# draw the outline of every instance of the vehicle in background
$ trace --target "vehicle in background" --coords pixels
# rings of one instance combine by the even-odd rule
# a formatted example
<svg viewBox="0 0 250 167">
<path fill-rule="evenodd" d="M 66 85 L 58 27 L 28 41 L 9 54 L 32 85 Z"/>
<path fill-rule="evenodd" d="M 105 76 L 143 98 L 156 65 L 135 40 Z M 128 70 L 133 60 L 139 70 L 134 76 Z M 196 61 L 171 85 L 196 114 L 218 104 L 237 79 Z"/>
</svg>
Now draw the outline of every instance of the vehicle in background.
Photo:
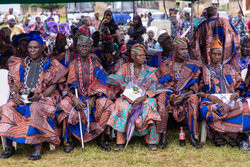
<svg viewBox="0 0 250 167">
<path fill-rule="evenodd" d="M 95 3 L 93 2 L 85 2 L 83 3 L 68 3 L 66 4 L 67 14 L 68 23 L 71 25 L 74 23 L 76 23 L 80 20 L 82 15 L 84 16 L 88 16 L 93 17 L 94 15 L 94 7 Z"/>
<path fill-rule="evenodd" d="M 134 2 L 112 2 L 110 7 L 112 12 L 113 12 L 113 17 L 115 21 L 118 25 L 124 25 L 132 21 L 132 17 L 135 9 Z"/>
<path fill-rule="evenodd" d="M 23 23 L 23 16 L 21 12 L 22 11 L 14 10 L 13 13 L 13 15 L 17 16 L 18 22 L 19 23 Z M 7 10 L 4 12 L 4 16 L 9 13 L 9 10 Z"/>
</svg>

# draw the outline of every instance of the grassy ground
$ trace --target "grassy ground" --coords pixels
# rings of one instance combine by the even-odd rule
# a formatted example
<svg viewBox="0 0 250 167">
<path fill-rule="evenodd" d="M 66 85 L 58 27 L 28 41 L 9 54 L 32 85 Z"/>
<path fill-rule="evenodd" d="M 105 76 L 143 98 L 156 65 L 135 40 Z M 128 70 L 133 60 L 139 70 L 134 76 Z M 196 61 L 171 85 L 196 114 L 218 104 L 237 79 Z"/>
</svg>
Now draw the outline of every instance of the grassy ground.
<svg viewBox="0 0 250 167">
<path fill-rule="evenodd" d="M 183 147 L 179 147 L 178 138 L 178 131 L 170 130 L 168 137 L 168 145 L 166 149 L 162 150 L 158 150 L 153 152 L 148 150 L 145 146 L 143 140 L 137 138 L 133 140 L 126 150 L 118 152 L 113 151 L 109 152 L 103 151 L 97 146 L 95 141 L 86 144 L 86 149 L 85 154 L 81 152 L 80 142 L 77 146 L 71 153 L 67 154 L 63 152 L 63 147 L 61 146 L 57 147 L 55 151 L 50 151 L 47 145 L 46 145 L 42 159 L 34 162 L 28 160 L 28 157 L 32 150 L 31 146 L 18 144 L 18 149 L 15 155 L 8 159 L 0 159 L 0 166 L 32 166 L 36 165 L 53 167 L 58 166 L 62 167 L 67 166 L 110 166 L 114 167 L 119 166 L 217 166 L 250 166 L 250 152 L 242 151 L 237 148 L 231 148 L 229 145 L 222 148 L 217 148 L 209 141 L 200 150 L 193 148 L 187 141 L 187 146 Z M 114 146 L 114 141 L 111 145 Z M 0 151 L 2 151 L 1 147 Z"/>
</svg>

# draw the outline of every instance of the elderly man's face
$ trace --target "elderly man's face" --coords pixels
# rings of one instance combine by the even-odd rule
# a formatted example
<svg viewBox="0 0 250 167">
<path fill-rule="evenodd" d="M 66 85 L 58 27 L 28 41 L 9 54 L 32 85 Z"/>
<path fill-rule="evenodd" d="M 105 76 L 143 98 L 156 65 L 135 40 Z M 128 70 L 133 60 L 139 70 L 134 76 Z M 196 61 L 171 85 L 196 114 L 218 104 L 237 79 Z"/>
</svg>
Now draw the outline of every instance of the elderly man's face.
<svg viewBox="0 0 250 167">
<path fill-rule="evenodd" d="M 35 41 L 30 41 L 32 42 L 29 42 L 28 46 L 28 50 L 29 56 L 33 59 L 37 59 L 41 57 L 42 56 L 43 48 L 43 47 L 39 42 Z"/>
<path fill-rule="evenodd" d="M 186 61 L 184 60 L 188 60 L 187 56 L 188 52 L 187 46 L 184 44 L 178 44 L 180 45 L 176 46 L 175 50 L 176 48 L 176 56 L 180 59 Z"/>
<path fill-rule="evenodd" d="M 245 43 L 241 45 L 241 52 L 242 56 L 250 56 L 250 44 L 245 44 Z"/>
<path fill-rule="evenodd" d="M 211 57 L 211 63 L 216 65 L 221 63 L 222 59 L 222 49 L 217 48 L 215 49 L 211 49 L 210 53 Z"/>
<path fill-rule="evenodd" d="M 173 45 L 173 41 L 171 37 L 164 39 L 160 44 L 160 45 L 163 49 L 165 51 L 172 51 L 174 47 Z"/>
<path fill-rule="evenodd" d="M 78 52 L 80 57 L 87 57 L 89 54 L 91 49 L 91 45 L 89 44 L 79 44 L 81 45 L 77 45 L 77 52 Z"/>
<path fill-rule="evenodd" d="M 8 20 L 9 25 L 11 28 L 15 26 L 16 22 L 15 23 L 15 19 L 12 19 Z"/>
</svg>

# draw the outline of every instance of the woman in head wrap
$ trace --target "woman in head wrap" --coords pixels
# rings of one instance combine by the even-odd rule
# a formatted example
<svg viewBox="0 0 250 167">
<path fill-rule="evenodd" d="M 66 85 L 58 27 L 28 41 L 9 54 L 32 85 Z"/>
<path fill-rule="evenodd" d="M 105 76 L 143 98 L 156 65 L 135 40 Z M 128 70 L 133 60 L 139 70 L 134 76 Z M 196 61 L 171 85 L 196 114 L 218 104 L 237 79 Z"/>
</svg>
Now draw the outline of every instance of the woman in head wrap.
<svg viewBox="0 0 250 167">
<path fill-rule="evenodd" d="M 202 116 L 205 120 L 211 130 L 213 139 L 216 146 L 223 146 L 227 143 L 233 147 L 238 145 L 235 139 L 238 133 L 242 133 L 246 132 L 250 130 L 250 125 L 249 118 L 250 112 L 248 104 L 245 100 L 240 99 L 244 90 L 245 85 L 242 80 L 238 73 L 231 65 L 227 64 L 223 64 L 223 49 L 221 42 L 218 40 L 214 40 L 210 46 L 210 63 L 205 65 L 203 68 L 202 79 L 200 82 L 200 92 L 205 92 L 205 94 L 199 95 L 202 97 L 202 101 L 200 105 L 200 111 Z M 228 96 L 226 101 L 222 96 Z M 232 136 L 227 134 L 234 134 Z"/>
<path fill-rule="evenodd" d="M 57 105 L 60 100 L 60 95 L 56 88 L 56 86 L 66 80 L 65 76 L 68 70 L 56 60 L 51 60 L 44 56 L 43 51 L 43 39 L 38 34 L 34 33 L 30 35 L 28 42 L 28 51 L 29 55 L 24 59 L 20 59 L 14 62 L 9 62 L 9 74 L 10 98 L 6 104 L 2 106 L 1 118 L 0 123 L 1 124 L 0 135 L 6 137 L 5 150 L 0 156 L 2 158 L 8 158 L 14 154 L 15 150 L 12 145 L 12 141 L 20 143 L 30 144 L 35 146 L 35 150 L 30 154 L 29 160 L 37 160 L 41 158 L 42 152 L 42 142 L 48 142 L 55 145 L 60 145 L 59 135 L 55 122 L 55 114 L 57 110 Z"/>
<path fill-rule="evenodd" d="M 124 148 L 126 140 L 124 133 L 127 133 L 127 139 L 134 134 L 138 136 L 145 136 L 145 140 L 150 150 L 156 150 L 159 141 L 159 137 L 156 131 L 156 121 L 160 121 L 160 116 L 157 111 L 155 98 L 153 98 L 156 93 L 156 85 L 158 81 L 156 75 L 157 69 L 150 67 L 145 64 L 146 58 L 146 49 L 144 45 L 138 43 L 138 44 L 133 45 L 131 52 L 131 57 L 133 62 L 123 64 L 116 74 L 111 74 L 107 79 L 107 83 L 113 86 L 113 89 L 110 89 L 111 92 L 114 92 L 118 95 L 125 90 L 128 85 L 136 85 L 133 90 L 141 95 L 137 98 L 132 100 L 125 95 L 115 100 L 115 107 L 111 114 L 108 124 L 115 130 L 117 131 L 117 138 L 115 150 L 119 150 Z M 132 129 L 128 128 L 135 123 L 135 129 L 133 134 Z M 133 112 L 135 114 L 130 114 Z"/>
<path fill-rule="evenodd" d="M 130 36 L 130 40 L 134 40 L 138 41 L 138 38 L 142 36 L 142 35 L 146 33 L 146 29 L 142 24 L 141 17 L 139 15 L 135 15 L 133 19 L 133 23 L 128 30 L 128 35 Z"/>
<path fill-rule="evenodd" d="M 108 27 L 109 30 L 111 35 L 114 37 L 117 37 L 119 33 L 119 30 L 118 25 L 117 25 L 112 17 L 112 11 L 109 9 L 105 11 L 104 14 L 103 20 L 102 20 L 100 25 L 99 30 L 101 30 L 105 27 Z"/>
<path fill-rule="evenodd" d="M 81 117 L 82 125 L 86 128 L 83 128 L 84 142 L 90 141 L 94 139 L 102 133 L 99 144 L 104 150 L 110 151 L 111 149 L 106 139 L 107 139 L 103 132 L 107 129 L 107 121 L 111 112 L 110 106 L 111 102 L 110 100 L 102 98 L 107 94 L 106 83 L 106 73 L 100 63 L 94 58 L 93 54 L 90 53 L 91 49 L 92 40 L 89 36 L 83 35 L 78 36 L 77 44 L 76 48 L 77 52 L 75 59 L 69 64 L 68 68 L 69 72 L 63 93 L 65 95 L 64 99 L 60 102 L 60 109 L 61 111 L 58 117 L 58 122 L 63 126 L 62 135 L 66 139 L 68 139 L 68 141 L 64 147 L 64 152 L 69 152 L 73 150 L 74 146 L 72 139 L 73 136 L 79 140 L 81 140 L 79 125 L 78 111 L 82 112 Z M 90 126 L 88 130 L 87 118 L 84 111 L 86 106 L 89 106 L 90 118 Z M 78 98 L 76 95 L 76 90 L 78 94 Z"/>
<path fill-rule="evenodd" d="M 193 146 L 197 148 L 201 148 L 199 141 L 194 137 L 198 135 L 198 125 L 197 121 L 198 115 L 198 106 L 199 104 L 197 96 L 192 94 L 197 93 L 198 89 L 197 81 L 201 73 L 200 66 L 197 62 L 189 61 L 187 55 L 188 51 L 187 46 L 187 42 L 180 38 L 176 38 L 173 42 L 173 50 L 171 59 L 166 59 L 159 67 L 160 73 L 159 82 L 157 88 L 160 94 L 157 98 L 158 110 L 161 116 L 162 121 L 157 124 L 157 132 L 161 134 L 161 139 L 158 147 L 165 148 L 167 143 L 166 139 L 167 125 L 169 115 L 167 111 L 172 111 L 174 117 L 177 122 L 181 122 L 185 119 L 187 119 L 189 130 L 190 142 Z M 164 38 L 163 36 L 160 36 L 158 40 L 161 43 Z"/>
</svg>

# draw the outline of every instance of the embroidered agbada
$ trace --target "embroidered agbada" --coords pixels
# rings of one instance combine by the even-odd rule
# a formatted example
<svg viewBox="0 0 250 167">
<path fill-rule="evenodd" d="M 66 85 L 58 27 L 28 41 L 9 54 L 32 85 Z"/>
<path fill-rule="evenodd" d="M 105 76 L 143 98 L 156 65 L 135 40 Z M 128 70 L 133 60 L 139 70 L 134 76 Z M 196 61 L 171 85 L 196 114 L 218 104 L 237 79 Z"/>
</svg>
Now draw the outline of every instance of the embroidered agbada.
<svg viewBox="0 0 250 167">
<path fill-rule="evenodd" d="M 190 58 L 194 60 L 197 60 L 204 64 L 210 64 L 210 44 L 211 44 L 213 40 L 218 39 L 222 42 L 223 50 L 223 64 L 227 63 L 231 60 L 230 64 L 236 65 L 236 63 L 234 59 L 235 54 L 240 52 L 240 41 L 239 36 L 236 30 L 232 24 L 225 18 L 211 18 L 213 19 L 208 19 L 202 22 L 195 31 L 192 38 L 190 42 L 190 51 L 189 49 Z"/>
<path fill-rule="evenodd" d="M 109 118 L 110 114 L 112 110 L 112 101 L 105 98 L 106 93 L 107 95 L 106 80 L 106 74 L 101 64 L 90 55 L 88 60 L 91 60 L 90 67 L 93 70 L 87 69 L 88 73 L 83 69 L 84 67 L 80 67 L 84 71 L 80 72 L 79 65 L 78 56 L 70 63 L 68 67 L 69 71 L 63 94 L 67 94 L 69 92 L 74 92 L 76 86 L 78 89 L 78 95 L 84 104 L 88 98 L 95 95 L 100 97 L 96 101 L 95 108 L 91 111 L 90 120 L 90 131 L 88 134 L 86 130 L 87 124 L 87 118 L 83 111 L 81 114 L 81 118 L 83 129 L 84 139 L 84 143 L 92 140 L 103 132 L 107 126 L 107 122 Z M 64 96 L 66 97 L 61 101 L 60 106 L 60 113 L 57 118 L 59 123 L 62 123 L 63 127 L 63 137 L 68 138 L 70 133 L 74 135 L 77 139 L 81 140 L 79 124 L 78 112 L 74 108 L 70 119 L 69 116 L 71 111 L 73 107 L 73 102 L 68 96 Z"/>
<path fill-rule="evenodd" d="M 141 115 L 136 119 L 135 124 L 136 128 L 135 129 L 134 135 L 141 136 L 146 135 L 145 139 L 148 144 L 157 144 L 159 141 L 159 136 L 156 131 L 155 125 L 157 121 L 161 121 L 160 116 L 157 111 L 156 101 L 153 97 L 155 96 L 156 92 L 156 85 L 158 81 L 156 75 L 157 69 L 145 65 L 145 68 L 140 74 L 137 78 L 132 78 L 130 66 L 130 62 L 122 65 L 116 74 L 109 75 L 107 79 L 107 83 L 116 86 L 120 91 L 124 91 L 125 88 L 130 81 L 132 81 L 146 91 L 146 95 L 149 97 L 142 104 L 143 110 Z M 122 98 L 117 98 L 115 102 L 115 107 L 110 116 L 108 123 L 113 129 L 117 131 L 117 144 L 125 144 L 125 139 L 122 133 L 126 131 L 128 120 L 130 116 L 132 109 L 132 104 L 127 101 L 126 99 Z"/>
<path fill-rule="evenodd" d="M 200 67 L 202 66 L 196 61 L 191 61 L 184 63 L 179 75 L 176 75 L 173 70 L 173 60 L 167 60 L 162 63 L 159 68 L 160 72 L 159 81 L 157 88 L 159 95 L 157 98 L 158 110 L 161 116 L 162 121 L 157 123 L 157 133 L 166 133 L 167 127 L 167 123 L 169 116 L 167 111 L 172 111 L 174 117 L 177 122 L 181 122 L 186 118 L 188 123 L 189 133 L 193 135 L 198 135 L 198 123 L 197 125 L 199 100 L 196 95 L 192 95 L 183 101 L 181 104 L 176 106 L 170 103 L 170 99 L 172 99 L 174 94 L 180 94 L 188 92 L 189 90 L 193 90 L 194 94 L 198 92 L 198 84 L 201 72 Z"/>
<path fill-rule="evenodd" d="M 203 98 L 200 105 L 200 111 L 202 116 L 205 120 L 209 127 L 216 131 L 223 132 L 250 132 L 250 111 L 247 102 L 243 99 L 238 99 L 232 107 L 225 103 L 220 107 L 219 105 L 212 102 L 209 99 Z M 200 87 L 200 91 L 202 91 L 210 94 L 219 93 L 235 93 L 236 90 L 239 89 L 243 92 L 245 86 L 237 71 L 233 69 L 231 65 L 220 65 L 217 72 L 222 74 L 220 81 L 218 78 L 218 75 L 210 72 L 210 67 L 204 66 L 203 71 Z M 225 84 L 220 84 L 223 80 Z M 225 91 L 221 88 L 225 86 Z"/>
<path fill-rule="evenodd" d="M 60 100 L 60 95 L 56 89 L 51 96 L 43 98 L 39 100 L 34 102 L 30 105 L 22 105 L 18 106 L 11 97 L 6 104 L 2 106 L 0 125 L 0 135 L 19 143 L 34 144 L 38 144 L 44 142 L 48 142 L 56 145 L 60 145 L 60 131 L 57 127 L 55 119 L 55 115 L 57 110 L 57 105 Z M 55 60 L 51 60 L 47 58 L 45 58 L 38 86 L 32 91 L 35 92 L 41 92 L 45 91 L 48 87 L 54 84 L 58 84 L 63 82 L 66 80 L 64 76 L 65 76 L 68 70 Z M 26 68 L 25 63 L 25 59 L 21 58 L 13 57 L 9 62 L 9 84 L 11 89 L 14 84 L 18 87 L 18 92 L 22 94 L 26 91 L 24 88 L 25 74 Z"/>
</svg>

